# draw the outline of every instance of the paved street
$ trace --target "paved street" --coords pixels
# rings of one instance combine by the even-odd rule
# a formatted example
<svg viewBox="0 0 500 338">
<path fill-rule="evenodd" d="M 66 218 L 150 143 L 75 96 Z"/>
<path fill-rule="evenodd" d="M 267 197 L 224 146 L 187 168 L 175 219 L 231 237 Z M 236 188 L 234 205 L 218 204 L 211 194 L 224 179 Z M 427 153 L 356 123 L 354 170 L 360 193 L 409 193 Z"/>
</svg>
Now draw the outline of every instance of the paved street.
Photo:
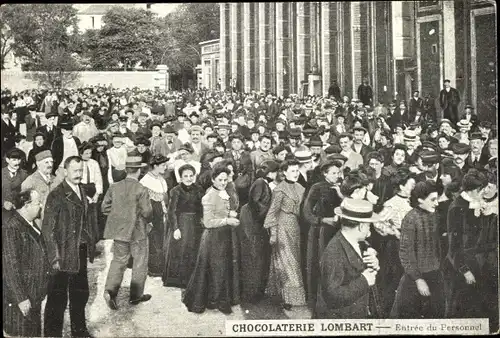
<svg viewBox="0 0 500 338">
<path fill-rule="evenodd" d="M 148 278 L 145 292 L 152 295 L 151 301 L 135 306 L 129 305 L 128 299 L 131 270 L 126 271 L 120 292 L 118 296 L 118 311 L 113 311 L 108 308 L 103 298 L 104 284 L 112 255 L 109 251 L 111 246 L 110 242 L 106 241 L 101 255 L 95 259 L 93 264 L 89 264 L 89 274 L 90 298 L 87 307 L 88 330 L 97 337 L 142 337 L 165 336 L 218 336 L 225 335 L 225 320 L 260 319 L 288 319 L 311 318 L 306 307 L 284 312 L 274 306 L 267 300 L 255 305 L 243 305 L 233 307 L 233 314 L 227 316 L 216 310 L 208 310 L 202 314 L 189 313 L 181 301 L 181 289 L 164 287 L 160 278 Z M 69 314 L 66 310 L 64 337 L 70 337 Z"/>
</svg>

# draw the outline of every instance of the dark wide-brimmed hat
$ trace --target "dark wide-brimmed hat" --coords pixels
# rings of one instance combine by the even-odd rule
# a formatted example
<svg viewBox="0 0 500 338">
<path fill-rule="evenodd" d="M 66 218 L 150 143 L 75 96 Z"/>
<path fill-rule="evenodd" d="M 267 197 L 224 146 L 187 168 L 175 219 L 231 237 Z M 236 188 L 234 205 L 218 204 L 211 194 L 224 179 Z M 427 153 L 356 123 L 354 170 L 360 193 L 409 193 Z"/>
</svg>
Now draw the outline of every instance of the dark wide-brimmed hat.
<svg viewBox="0 0 500 338">
<path fill-rule="evenodd" d="M 379 216 L 373 212 L 373 204 L 368 201 L 349 198 L 345 198 L 341 204 L 341 206 L 334 209 L 334 213 L 341 218 L 343 218 L 363 223 L 369 223 L 378 222 L 381 220 Z"/>
<path fill-rule="evenodd" d="M 149 164 L 152 168 L 155 165 L 157 165 L 168 162 L 169 161 L 169 157 L 164 156 L 160 154 L 152 157 L 149 162 Z"/>
</svg>

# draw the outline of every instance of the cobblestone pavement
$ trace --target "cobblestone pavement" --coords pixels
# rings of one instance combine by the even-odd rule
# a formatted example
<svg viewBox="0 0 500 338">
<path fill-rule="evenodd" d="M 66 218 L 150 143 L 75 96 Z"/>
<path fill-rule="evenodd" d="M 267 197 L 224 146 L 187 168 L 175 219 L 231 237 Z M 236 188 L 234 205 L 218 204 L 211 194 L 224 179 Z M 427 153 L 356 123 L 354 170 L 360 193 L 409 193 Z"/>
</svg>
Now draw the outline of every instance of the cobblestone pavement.
<svg viewBox="0 0 500 338">
<path fill-rule="evenodd" d="M 203 336 L 218 336 L 225 335 L 225 320 L 280 319 L 306 319 L 311 318 L 308 310 L 304 307 L 284 312 L 266 300 L 256 304 L 234 306 L 232 315 L 225 315 L 216 310 L 208 310 L 201 314 L 189 313 L 181 300 L 181 290 L 177 288 L 164 287 L 160 278 L 153 278 L 149 277 L 146 283 L 145 292 L 152 295 L 152 300 L 132 307 L 128 302 L 129 289 L 131 270 L 127 269 L 117 300 L 119 308 L 117 311 L 110 310 L 107 306 L 103 297 L 105 280 L 112 256 L 110 252 L 112 241 L 100 242 L 99 248 L 103 253 L 94 259 L 94 263 L 88 265 L 89 273 L 90 298 L 87 307 L 87 325 L 90 333 L 97 337 L 126 337 Z M 70 325 L 68 309 L 65 315 L 64 337 L 70 337 Z"/>
</svg>

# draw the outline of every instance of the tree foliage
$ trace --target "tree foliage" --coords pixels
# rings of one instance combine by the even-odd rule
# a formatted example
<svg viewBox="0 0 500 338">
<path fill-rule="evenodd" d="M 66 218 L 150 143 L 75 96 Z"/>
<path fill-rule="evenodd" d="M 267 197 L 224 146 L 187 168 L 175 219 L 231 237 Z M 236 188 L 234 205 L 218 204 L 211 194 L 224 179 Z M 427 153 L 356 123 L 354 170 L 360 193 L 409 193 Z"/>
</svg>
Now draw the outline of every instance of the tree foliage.
<svg viewBox="0 0 500 338">
<path fill-rule="evenodd" d="M 83 36 L 86 56 L 89 57 L 91 63 L 94 69 L 101 69 L 116 68 L 123 64 L 127 64 L 129 68 L 139 63 L 145 68 L 149 68 L 155 65 L 152 56 L 157 47 L 158 33 L 159 35 L 158 23 L 154 13 L 142 9 L 132 8 L 114 7 L 107 12 L 103 18 L 103 27 L 99 30 L 88 30 Z"/>
<path fill-rule="evenodd" d="M 179 6 L 176 11 L 171 13 L 161 20 L 161 35 L 158 44 L 160 47 L 158 52 L 163 58 L 163 63 L 168 65 L 172 73 L 177 74 L 181 73 L 186 68 L 194 68 L 200 61 L 201 52 L 199 43 L 203 41 L 210 40 L 218 38 L 219 32 L 219 5 L 216 3 L 184 3 Z M 155 60 L 161 61 L 161 57 L 155 54 Z"/>
<path fill-rule="evenodd" d="M 10 36 L 14 42 L 11 46 L 15 56 L 21 58 L 23 69 L 35 72 L 28 76 L 38 81 L 41 85 L 52 87 L 73 82 L 78 78 L 78 70 L 82 67 L 73 55 L 80 44 L 79 40 L 77 11 L 71 4 L 48 4 L 9 4 L 1 6 L 2 14 L 2 23 L 8 27 Z"/>
<path fill-rule="evenodd" d="M 1 6 L 0 9 L 0 60 L 1 70 L 5 69 L 4 64 L 5 66 L 5 59 L 12 49 L 13 41 L 13 34 L 11 29 L 6 23 L 7 18 L 6 17 L 6 6 Z"/>
<path fill-rule="evenodd" d="M 46 56 L 43 52 L 48 48 L 61 48 L 68 51 L 71 55 L 72 44 L 78 35 L 78 25 L 77 12 L 71 4 L 63 4 L 41 3 L 39 4 L 8 4 L 2 6 L 2 22 L 7 25 L 10 29 L 14 43 L 12 47 L 15 55 L 23 59 L 23 65 L 25 69 L 29 69 L 40 68 L 46 60 Z"/>
</svg>

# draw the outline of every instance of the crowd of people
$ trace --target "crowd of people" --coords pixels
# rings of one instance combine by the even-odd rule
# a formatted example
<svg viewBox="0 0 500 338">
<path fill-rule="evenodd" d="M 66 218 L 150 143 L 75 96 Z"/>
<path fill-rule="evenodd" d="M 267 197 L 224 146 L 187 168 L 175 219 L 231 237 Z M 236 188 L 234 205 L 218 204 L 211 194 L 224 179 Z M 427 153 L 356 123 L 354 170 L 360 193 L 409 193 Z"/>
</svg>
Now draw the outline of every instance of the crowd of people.
<svg viewBox="0 0 500 338">
<path fill-rule="evenodd" d="M 498 330 L 498 256 L 497 137 L 495 121 L 482 121 L 470 105 L 458 112 L 459 93 L 446 82 L 440 96 L 442 112 L 437 112 L 415 92 L 408 102 L 374 102 L 368 82 L 359 87 L 358 99 L 341 96 L 337 85 L 324 97 L 280 97 L 270 94 L 199 90 L 171 91 L 98 87 L 51 90 L 2 91 L 2 199 L 4 334 L 24 336 L 41 336 L 41 301 L 47 296 L 44 318 L 44 336 L 61 336 L 68 296 L 72 336 L 89 337 L 84 310 L 89 297 L 87 266 L 97 256 L 96 245 L 100 240 L 113 240 L 113 255 L 103 295 L 109 308 L 119 310 L 117 295 L 127 266 L 133 270 L 129 298 L 133 306 L 153 298 L 145 292 L 147 277 L 162 278 L 164 286 L 182 288 L 182 301 L 190 312 L 203 313 L 208 307 L 230 315 L 232 306 L 245 302 L 257 303 L 266 296 L 287 312 L 306 305 L 314 318 L 489 318 L 492 332 Z"/>
</svg>

